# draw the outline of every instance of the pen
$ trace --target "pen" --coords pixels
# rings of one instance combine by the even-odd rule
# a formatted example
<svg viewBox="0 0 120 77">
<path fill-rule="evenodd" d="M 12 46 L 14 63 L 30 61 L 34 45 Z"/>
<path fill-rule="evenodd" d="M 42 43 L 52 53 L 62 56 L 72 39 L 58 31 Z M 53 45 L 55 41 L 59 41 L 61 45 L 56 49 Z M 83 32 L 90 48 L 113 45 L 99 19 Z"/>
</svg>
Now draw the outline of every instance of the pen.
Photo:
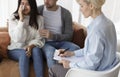
<svg viewBox="0 0 120 77">
<path fill-rule="evenodd" d="M 70 49 L 68 48 L 67 47 L 64 51 L 59 53 L 58 55 L 59 57 L 61 53 L 62 54 L 66 51 Z"/>
</svg>

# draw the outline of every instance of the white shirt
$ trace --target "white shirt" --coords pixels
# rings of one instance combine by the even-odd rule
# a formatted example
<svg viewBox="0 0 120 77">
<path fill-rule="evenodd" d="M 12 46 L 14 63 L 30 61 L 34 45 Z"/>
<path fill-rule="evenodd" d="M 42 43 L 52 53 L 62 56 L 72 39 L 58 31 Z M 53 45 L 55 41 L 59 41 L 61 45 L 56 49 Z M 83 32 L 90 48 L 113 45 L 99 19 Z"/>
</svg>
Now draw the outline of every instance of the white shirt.
<svg viewBox="0 0 120 77">
<path fill-rule="evenodd" d="M 116 37 L 116 33 L 115 28 L 113 23 L 109 20 L 102 14 L 98 16 L 93 20 L 93 22 L 88 26 L 87 30 L 88 28 L 88 34 L 85 41 L 85 47 L 82 49 L 76 50 L 75 52 L 75 56 L 77 56 L 81 57 L 79 62 L 71 62 L 70 65 L 71 68 L 81 68 L 93 70 L 104 70 L 109 69 L 113 67 L 114 67 L 114 65 L 118 63 L 118 58 L 116 56 L 116 44 L 117 42 Z"/>
<path fill-rule="evenodd" d="M 11 40 L 10 45 L 8 47 L 9 50 L 15 49 L 19 49 L 24 48 L 29 45 L 32 45 L 33 44 L 40 47 L 44 47 L 43 46 L 45 42 L 44 39 L 40 36 L 39 31 L 40 29 L 44 29 L 43 28 L 44 23 L 43 25 L 44 21 L 43 23 L 43 17 L 39 16 L 38 16 L 37 20 L 38 19 L 37 23 L 38 21 L 38 26 L 39 26 L 38 30 L 35 29 L 27 25 L 29 25 L 29 19 L 30 17 L 29 16 L 25 16 L 23 22 L 19 21 L 20 20 L 15 19 L 14 15 L 12 15 L 9 20 L 9 25 L 8 29 Z"/>
</svg>

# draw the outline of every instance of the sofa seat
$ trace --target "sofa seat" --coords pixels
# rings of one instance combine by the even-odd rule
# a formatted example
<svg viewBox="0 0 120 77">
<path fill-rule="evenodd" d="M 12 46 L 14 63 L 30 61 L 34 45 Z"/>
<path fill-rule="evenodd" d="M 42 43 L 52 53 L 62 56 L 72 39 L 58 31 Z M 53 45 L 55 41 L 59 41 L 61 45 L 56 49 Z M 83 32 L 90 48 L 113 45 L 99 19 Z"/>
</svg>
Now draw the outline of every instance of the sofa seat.
<svg viewBox="0 0 120 77">
<path fill-rule="evenodd" d="M 9 43 L 10 45 L 10 37 L 9 36 L 7 27 L 3 28 L 0 28 L 0 56 L 4 57 L 3 58 L 2 62 L 0 64 L 0 77 L 20 77 L 19 70 L 18 62 L 14 61 L 10 59 L 8 59 L 7 54 L 7 47 Z M 85 27 L 82 26 L 77 23 L 73 23 L 73 26 L 74 30 L 72 42 L 73 42 L 79 46 L 81 47 L 79 48 L 83 48 L 84 46 L 84 42 L 86 35 L 86 31 Z M 32 63 L 31 62 L 30 69 L 30 77 L 35 77 L 34 71 Z M 45 69 L 44 74 L 45 76 L 43 77 L 48 77 L 48 71 L 46 61 L 44 61 L 45 65 L 44 63 L 45 68 L 44 66 Z"/>
<path fill-rule="evenodd" d="M 2 62 L 0 64 L 0 77 L 20 77 L 19 69 L 18 65 L 19 67 L 18 62 L 12 60 L 7 58 L 4 58 Z M 30 76 L 28 77 L 35 77 L 34 68 L 33 70 L 33 65 L 34 64 L 30 63 Z M 47 68 L 46 64 L 44 64 L 45 66 L 45 72 L 44 73 L 45 77 L 48 77 L 47 70 L 46 66 Z"/>
<path fill-rule="evenodd" d="M 3 59 L 3 60 L 0 64 L 0 70 L 1 68 L 0 73 L 0 77 L 20 77 L 19 71 L 18 62 L 8 59 Z M 34 74 L 33 67 L 31 67 L 32 65 L 31 63 L 30 68 L 30 77 L 35 77 Z"/>
</svg>

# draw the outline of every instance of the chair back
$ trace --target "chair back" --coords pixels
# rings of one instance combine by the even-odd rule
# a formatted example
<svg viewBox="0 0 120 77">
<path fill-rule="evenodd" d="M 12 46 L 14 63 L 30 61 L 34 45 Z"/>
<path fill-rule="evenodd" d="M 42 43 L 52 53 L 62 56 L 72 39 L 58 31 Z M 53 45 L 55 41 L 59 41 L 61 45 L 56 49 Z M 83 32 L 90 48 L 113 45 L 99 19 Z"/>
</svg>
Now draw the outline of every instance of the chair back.
<svg viewBox="0 0 120 77">
<path fill-rule="evenodd" d="M 69 70 L 67 71 L 69 72 L 67 72 L 65 77 L 118 77 L 120 66 L 120 61 L 116 66 L 109 70 L 103 71 L 95 71 L 83 69 L 72 68 Z M 120 53 L 117 53 L 117 54 L 120 59 Z"/>
</svg>

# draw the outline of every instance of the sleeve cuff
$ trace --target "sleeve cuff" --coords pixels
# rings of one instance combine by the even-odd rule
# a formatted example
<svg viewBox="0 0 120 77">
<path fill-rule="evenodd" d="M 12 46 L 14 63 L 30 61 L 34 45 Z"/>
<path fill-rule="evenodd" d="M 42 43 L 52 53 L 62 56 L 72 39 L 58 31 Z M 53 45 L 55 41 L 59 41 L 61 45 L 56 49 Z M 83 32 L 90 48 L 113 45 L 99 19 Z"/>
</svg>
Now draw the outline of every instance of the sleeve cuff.
<svg viewBox="0 0 120 77">
<path fill-rule="evenodd" d="M 75 50 L 74 52 L 76 57 L 77 56 L 81 56 L 80 51 L 81 53 L 80 49 L 79 50 Z"/>
<path fill-rule="evenodd" d="M 75 55 L 75 56 L 79 56 L 79 57 L 84 55 L 84 49 L 79 49 L 74 51 Z"/>
<path fill-rule="evenodd" d="M 75 68 L 75 65 L 74 67 L 75 63 L 71 62 L 70 62 L 69 66 L 71 67 L 69 68 Z"/>
</svg>

